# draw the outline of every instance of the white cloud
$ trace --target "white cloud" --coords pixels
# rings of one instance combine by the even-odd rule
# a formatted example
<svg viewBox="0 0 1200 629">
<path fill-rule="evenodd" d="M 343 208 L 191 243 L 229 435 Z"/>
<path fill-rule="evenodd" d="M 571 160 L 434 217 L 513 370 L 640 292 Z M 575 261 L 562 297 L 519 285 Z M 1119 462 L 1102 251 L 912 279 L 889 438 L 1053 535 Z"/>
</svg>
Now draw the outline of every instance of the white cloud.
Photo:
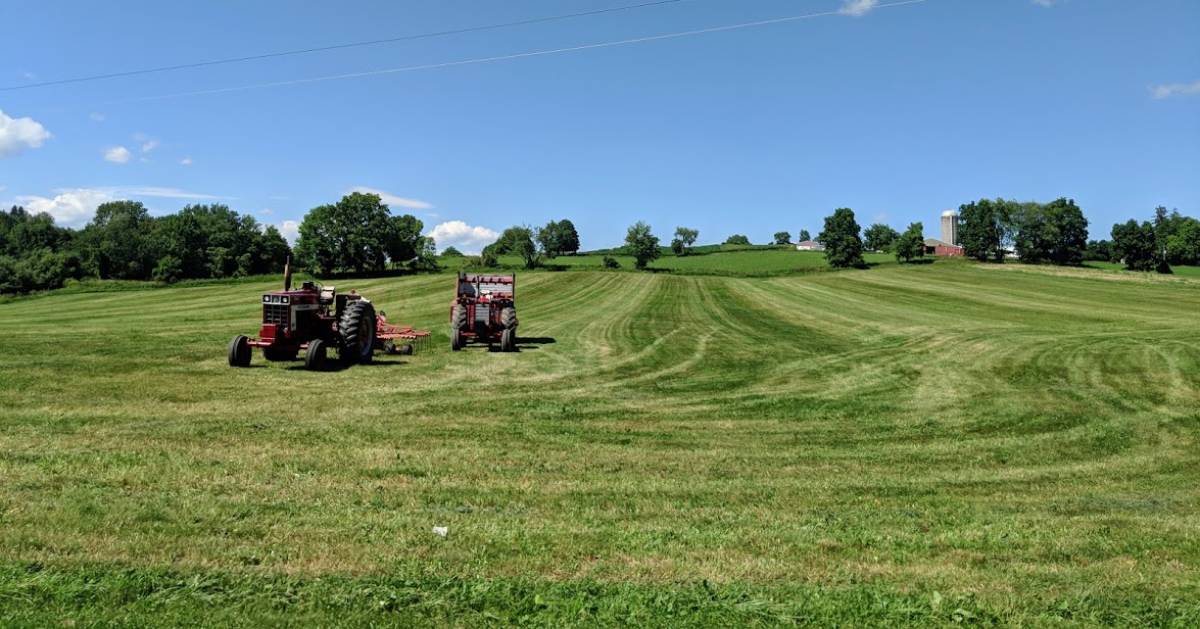
<svg viewBox="0 0 1200 629">
<path fill-rule="evenodd" d="M 107 188 L 115 194 L 128 196 L 164 198 L 192 200 L 229 200 L 229 197 L 193 192 L 170 187 L 142 186 Z"/>
<path fill-rule="evenodd" d="M 363 186 L 357 186 L 350 190 L 351 193 L 356 192 L 379 195 L 384 204 L 394 207 L 400 207 L 412 209 L 431 209 L 433 205 L 424 201 L 400 197 L 382 190 Z"/>
<path fill-rule="evenodd" d="M 433 238 L 438 248 L 443 250 L 450 245 L 466 253 L 477 253 L 485 246 L 492 243 L 499 237 L 499 233 L 489 228 L 478 226 L 471 226 L 459 219 L 438 224 L 428 232 L 425 235 Z"/>
<path fill-rule="evenodd" d="M 269 208 L 265 208 L 258 211 L 259 214 L 264 216 L 268 216 L 273 214 L 273 210 Z"/>
<path fill-rule="evenodd" d="M 299 222 L 292 220 L 284 220 L 278 227 L 280 232 L 293 246 L 299 237 Z"/>
<path fill-rule="evenodd" d="M 32 213 L 48 212 L 60 225 L 76 227 L 85 223 L 92 217 L 97 206 L 116 199 L 107 189 L 85 189 L 55 190 L 56 196 L 51 198 L 38 196 L 19 196 L 15 200 Z"/>
<path fill-rule="evenodd" d="M 27 149 L 40 147 L 51 135 L 43 125 L 28 117 L 14 118 L 9 117 L 0 109 L 0 159 L 17 155 Z"/>
<path fill-rule="evenodd" d="M 1150 90 L 1153 98 L 1160 100 L 1169 98 L 1178 95 L 1193 95 L 1200 94 L 1200 81 L 1195 81 L 1190 83 L 1176 83 L 1151 86 Z"/>
<path fill-rule="evenodd" d="M 127 163 L 131 157 L 131 153 L 125 146 L 116 146 L 108 149 L 104 152 L 104 159 L 109 162 L 121 164 Z"/>
<path fill-rule="evenodd" d="M 189 166 L 193 164 L 193 160 L 189 156 L 182 159 L 181 159 L 179 163 L 184 166 Z"/>
<path fill-rule="evenodd" d="M 1033 3 L 1039 6 L 1046 7 L 1050 7 L 1060 2 L 1066 0 L 1032 0 Z"/>
<path fill-rule="evenodd" d="M 143 142 L 141 146 L 141 153 L 148 153 L 152 151 L 159 146 L 160 142 L 156 139 L 150 139 Z"/>
<path fill-rule="evenodd" d="M 93 112 L 89 114 L 89 119 L 95 122 L 104 122 L 106 119 L 106 115 L 100 112 Z"/>
<path fill-rule="evenodd" d="M 164 198 L 194 201 L 203 200 L 219 200 L 223 197 L 166 187 L 142 186 L 131 187 L 107 187 L 64 189 L 53 190 L 54 197 L 48 197 L 33 195 L 19 196 L 14 200 L 33 213 L 47 212 L 60 224 L 68 226 L 79 226 L 91 219 L 97 206 L 103 203 L 120 199 L 137 198 Z"/>
<path fill-rule="evenodd" d="M 838 12 L 843 15 L 858 17 L 864 15 L 873 9 L 878 5 L 878 0 L 844 0 L 843 5 Z"/>
</svg>

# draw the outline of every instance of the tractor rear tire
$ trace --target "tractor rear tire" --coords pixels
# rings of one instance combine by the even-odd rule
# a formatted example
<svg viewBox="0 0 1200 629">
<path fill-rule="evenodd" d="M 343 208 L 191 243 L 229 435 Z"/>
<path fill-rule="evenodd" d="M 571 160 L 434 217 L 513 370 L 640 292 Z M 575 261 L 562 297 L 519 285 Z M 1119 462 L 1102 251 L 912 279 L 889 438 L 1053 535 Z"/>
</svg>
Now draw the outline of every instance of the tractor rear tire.
<svg viewBox="0 0 1200 629">
<path fill-rule="evenodd" d="M 500 323 L 501 321 L 501 327 L 505 330 L 515 330 L 518 325 L 517 315 L 514 307 L 505 307 L 501 312 Z"/>
<path fill-rule="evenodd" d="M 321 371 L 325 368 L 327 350 L 325 342 L 320 339 L 315 339 L 309 342 L 305 357 L 305 367 L 310 370 L 315 371 Z"/>
<path fill-rule="evenodd" d="M 340 338 L 339 356 L 344 365 L 349 365 L 360 363 L 370 363 L 373 357 L 376 339 L 376 314 L 372 304 L 364 300 L 350 302 L 346 307 L 338 326 Z"/>
<path fill-rule="evenodd" d="M 452 351 L 459 351 L 463 348 L 464 344 L 461 330 L 457 329 L 452 329 L 450 336 L 451 338 L 451 347 Z"/>
<path fill-rule="evenodd" d="M 505 329 L 501 334 L 501 339 L 500 346 L 502 352 L 512 352 L 516 351 L 516 333 L 515 329 Z"/>
<path fill-rule="evenodd" d="M 248 338 L 242 334 L 234 337 L 229 345 L 228 352 L 228 362 L 231 367 L 249 367 L 251 360 L 251 349 L 248 343 Z"/>
</svg>

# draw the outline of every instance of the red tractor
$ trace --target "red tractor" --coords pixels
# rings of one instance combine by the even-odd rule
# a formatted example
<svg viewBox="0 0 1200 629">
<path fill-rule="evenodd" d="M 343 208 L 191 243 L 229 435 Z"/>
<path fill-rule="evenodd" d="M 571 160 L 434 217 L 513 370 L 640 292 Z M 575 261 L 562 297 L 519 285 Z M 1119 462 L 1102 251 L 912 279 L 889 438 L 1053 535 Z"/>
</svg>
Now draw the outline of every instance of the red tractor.
<svg viewBox="0 0 1200 629">
<path fill-rule="evenodd" d="M 237 335 L 228 346 L 228 362 L 231 367 L 245 367 L 250 364 L 253 347 L 261 348 L 263 356 L 268 361 L 294 361 L 302 349 L 305 353 L 305 367 L 318 371 L 325 366 L 328 350 L 333 349 L 343 365 L 371 362 L 376 348 L 391 353 L 412 354 L 414 345 L 428 337 L 429 332 L 388 324 L 382 313 L 377 314 L 372 303 L 352 290 L 349 295 L 338 295 L 334 287 L 323 287 L 311 281 L 303 282 L 299 289 L 291 290 L 290 267 L 285 273 L 284 289 L 262 295 L 262 322 L 257 339 Z"/>
<path fill-rule="evenodd" d="M 470 342 L 494 344 L 498 342 L 501 351 L 508 352 L 516 351 L 518 322 L 515 307 L 515 276 L 469 275 L 461 272 L 457 275 L 455 297 L 451 305 L 450 320 L 451 350 L 458 351 Z"/>
</svg>

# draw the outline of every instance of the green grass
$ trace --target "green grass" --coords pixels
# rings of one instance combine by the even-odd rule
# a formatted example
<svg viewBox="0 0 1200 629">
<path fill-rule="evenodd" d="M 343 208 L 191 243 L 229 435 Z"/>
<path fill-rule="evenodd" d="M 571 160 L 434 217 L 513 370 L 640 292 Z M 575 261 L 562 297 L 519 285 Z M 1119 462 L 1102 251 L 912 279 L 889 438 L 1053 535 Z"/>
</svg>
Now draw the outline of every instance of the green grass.
<svg viewBox="0 0 1200 629">
<path fill-rule="evenodd" d="M 1087 261 L 1085 266 L 1103 270 L 1124 272 L 1124 265 L 1120 263 L 1105 262 L 1099 261 Z M 1172 274 L 1187 277 L 1200 277 L 1200 267 L 1194 266 L 1172 266 Z"/>
<path fill-rule="evenodd" d="M 233 335 L 255 331 L 262 281 L 92 293 L 64 292 L 0 303 L 0 625 L 384 625 L 585 624 L 670 626 L 956 624 L 1195 626 L 1200 620 L 1200 282 L 1186 278 L 939 261 L 930 265 L 773 277 L 587 271 L 523 273 L 518 283 L 522 353 L 450 352 L 444 328 L 453 278 L 448 274 L 337 282 L 367 294 L 392 317 L 436 330 L 431 351 L 335 372 L 314 374 L 284 363 L 233 371 L 225 365 L 225 345 Z"/>
<path fill-rule="evenodd" d="M 831 270 L 822 253 L 763 246 L 747 247 L 716 246 L 699 248 L 695 253 L 685 256 L 666 254 L 649 264 L 649 269 L 689 275 L 714 275 L 752 277 L 768 277 Z M 603 268 L 603 257 L 611 254 L 590 253 L 570 256 L 560 256 L 543 261 L 547 267 L 568 270 L 592 269 L 599 270 Z M 873 266 L 896 264 L 895 256 L 888 254 L 865 254 L 866 261 Z M 521 269 L 523 262 L 518 256 L 500 256 L 500 266 L 509 269 Z M 627 271 L 635 268 L 635 260 L 631 255 L 610 255 Z M 438 262 L 449 269 L 462 269 L 464 258 L 442 258 Z"/>
</svg>

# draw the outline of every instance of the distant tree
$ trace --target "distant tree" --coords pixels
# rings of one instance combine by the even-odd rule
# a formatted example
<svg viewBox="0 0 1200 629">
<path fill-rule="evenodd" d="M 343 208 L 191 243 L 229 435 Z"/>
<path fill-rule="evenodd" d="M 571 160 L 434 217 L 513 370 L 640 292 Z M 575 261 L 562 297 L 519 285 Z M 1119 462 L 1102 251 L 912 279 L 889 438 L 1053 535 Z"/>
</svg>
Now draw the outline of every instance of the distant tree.
<svg viewBox="0 0 1200 629">
<path fill-rule="evenodd" d="M 1084 261 L 1118 262 L 1121 260 L 1114 258 L 1112 243 L 1110 240 L 1089 240 L 1084 253 Z"/>
<path fill-rule="evenodd" d="M 1018 206 L 1016 223 L 1017 229 L 1015 244 L 1022 261 L 1033 263 L 1046 263 L 1077 266 L 1081 264 L 1086 247 L 1088 222 L 1080 209 L 1073 200 L 1061 198 L 1048 204 L 1027 203 Z"/>
<path fill-rule="evenodd" d="M 925 250 L 923 224 L 920 221 L 915 223 L 911 223 L 903 234 L 898 235 L 894 243 L 896 257 L 898 261 L 906 262 L 911 262 L 915 259 L 923 258 L 925 254 Z"/>
<path fill-rule="evenodd" d="M 740 234 L 735 234 L 728 237 L 724 243 L 725 245 L 744 246 L 749 246 L 752 244 L 747 236 Z"/>
<path fill-rule="evenodd" d="M 866 265 L 862 255 L 863 245 L 860 234 L 860 227 L 856 221 L 853 211 L 848 208 L 839 208 L 830 216 L 825 218 L 823 231 L 819 234 L 818 239 L 824 246 L 826 258 L 830 265 L 835 268 L 844 268 L 853 267 L 864 268 Z"/>
<path fill-rule="evenodd" d="M 640 221 L 629 227 L 625 241 L 625 247 L 630 255 L 635 258 L 635 265 L 637 269 L 645 269 L 648 263 L 660 257 L 659 239 L 652 234 L 650 225 Z"/>
<path fill-rule="evenodd" d="M 890 251 L 900 234 L 895 230 L 887 225 L 879 223 L 875 223 L 865 230 L 864 235 L 864 245 L 867 250 L 882 252 Z"/>
<path fill-rule="evenodd" d="M 992 200 L 982 199 L 978 201 L 962 205 L 959 209 L 960 213 L 959 240 L 967 256 L 983 261 L 1003 262 L 1005 253 L 1005 244 L 1012 232 L 1013 209 L 1014 203 L 1001 199 Z"/>
<path fill-rule="evenodd" d="M 801 229 L 797 237 L 797 241 L 800 242 L 810 241 L 811 237 L 809 231 L 805 229 Z"/>
<path fill-rule="evenodd" d="M 552 258 L 560 255 L 577 252 L 580 246 L 578 234 L 572 222 L 566 218 L 561 221 L 551 221 L 537 231 L 536 238 L 546 256 Z"/>
<path fill-rule="evenodd" d="M 480 265 L 484 267 L 493 268 L 498 266 L 498 257 L 495 251 L 494 245 L 488 245 L 482 249 L 480 257 Z"/>
<path fill-rule="evenodd" d="M 1135 220 L 1131 219 L 1125 223 L 1114 225 L 1111 233 L 1113 255 L 1124 263 L 1126 269 L 1134 271 L 1153 271 L 1162 267 L 1163 261 L 1156 240 L 1155 226 L 1148 222 L 1139 223 Z"/>
<path fill-rule="evenodd" d="M 527 226 L 514 226 L 505 230 L 493 246 L 496 252 L 512 254 L 521 257 L 525 268 L 530 269 L 536 268 L 541 262 L 542 253 L 537 244 L 537 234 L 534 229 Z"/>
<path fill-rule="evenodd" d="M 602 264 L 603 268 L 608 269 L 619 269 L 620 265 L 618 260 L 611 256 L 605 255 L 602 259 Z"/>
<path fill-rule="evenodd" d="M 462 257 L 465 255 L 456 248 L 452 246 L 448 246 L 440 253 L 444 257 Z"/>
<path fill-rule="evenodd" d="M 683 256 L 688 254 L 699 236 L 699 231 L 685 227 L 677 227 L 671 245 L 672 250 L 676 255 Z"/>
<path fill-rule="evenodd" d="M 773 243 L 776 245 L 787 245 L 791 244 L 791 236 L 789 232 L 785 231 L 781 231 L 775 233 L 773 237 Z"/>
<path fill-rule="evenodd" d="M 1172 264 L 1200 266 L 1200 221 L 1189 217 L 1182 220 L 1177 230 L 1168 236 L 1166 245 L 1167 261 Z"/>
<path fill-rule="evenodd" d="M 153 220 L 142 203 L 133 201 L 115 201 L 98 205 L 94 218 L 84 229 L 81 238 L 85 265 L 92 273 L 103 279 L 149 279 L 157 261 L 151 238 Z"/>
<path fill-rule="evenodd" d="M 384 270 L 390 254 L 403 254 L 397 232 L 397 224 L 378 195 L 355 192 L 344 197 L 335 204 L 319 206 L 309 211 L 299 226 L 300 234 L 295 253 L 305 265 L 322 273 L 348 269 L 358 272 Z"/>
</svg>

